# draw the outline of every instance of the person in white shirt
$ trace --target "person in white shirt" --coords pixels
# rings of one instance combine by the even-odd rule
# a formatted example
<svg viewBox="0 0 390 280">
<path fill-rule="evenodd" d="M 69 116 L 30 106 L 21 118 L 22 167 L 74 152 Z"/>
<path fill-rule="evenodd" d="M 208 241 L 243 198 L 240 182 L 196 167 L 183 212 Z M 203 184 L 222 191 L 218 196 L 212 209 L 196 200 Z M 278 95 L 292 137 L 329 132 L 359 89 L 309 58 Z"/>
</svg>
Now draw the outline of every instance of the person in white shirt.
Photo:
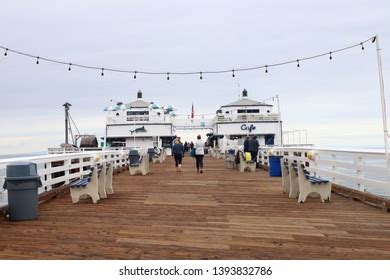
<svg viewBox="0 0 390 280">
<path fill-rule="evenodd" d="M 204 143 L 201 139 L 201 135 L 198 135 L 197 138 L 197 142 L 196 140 L 194 144 L 195 152 L 196 164 L 197 172 L 199 173 L 203 173 L 203 169 L 204 151 Z"/>
</svg>

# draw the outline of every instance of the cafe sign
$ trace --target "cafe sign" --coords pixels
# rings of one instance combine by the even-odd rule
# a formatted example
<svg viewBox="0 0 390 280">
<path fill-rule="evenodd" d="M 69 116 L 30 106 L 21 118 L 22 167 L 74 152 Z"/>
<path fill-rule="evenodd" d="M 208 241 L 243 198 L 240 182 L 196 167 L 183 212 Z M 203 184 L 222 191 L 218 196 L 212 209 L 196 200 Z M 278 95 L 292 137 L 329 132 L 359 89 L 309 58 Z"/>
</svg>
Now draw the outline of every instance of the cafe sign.
<svg viewBox="0 0 390 280">
<path fill-rule="evenodd" d="M 256 127 L 252 124 L 250 125 L 244 124 L 241 125 L 241 130 L 246 131 L 248 131 L 249 133 L 253 132 L 251 131 L 256 129 Z"/>
</svg>

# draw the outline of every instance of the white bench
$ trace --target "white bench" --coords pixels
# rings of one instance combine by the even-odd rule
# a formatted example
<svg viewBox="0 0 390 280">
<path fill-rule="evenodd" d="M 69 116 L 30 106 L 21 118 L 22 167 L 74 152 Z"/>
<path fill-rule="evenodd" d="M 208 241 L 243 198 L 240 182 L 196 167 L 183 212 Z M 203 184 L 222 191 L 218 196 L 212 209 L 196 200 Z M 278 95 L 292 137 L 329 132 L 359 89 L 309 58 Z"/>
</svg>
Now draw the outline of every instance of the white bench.
<svg viewBox="0 0 390 280">
<path fill-rule="evenodd" d="M 147 154 L 143 155 L 138 155 L 140 154 L 133 151 L 130 151 L 129 156 L 129 172 L 131 176 L 139 173 L 143 175 L 147 175 L 150 171 L 149 163 L 149 159 Z"/>
<path fill-rule="evenodd" d="M 312 176 L 307 172 L 306 173 L 303 166 L 300 162 L 297 167 L 298 167 L 299 192 L 298 203 L 302 203 L 306 201 L 307 196 L 313 193 L 318 194 L 322 202 L 330 202 L 331 194 L 332 183 L 328 180 L 320 177 Z"/>
<path fill-rule="evenodd" d="M 109 162 L 103 162 L 99 165 L 95 164 L 91 169 L 91 174 L 82 178 L 78 179 L 74 181 L 69 184 L 72 201 L 73 203 L 77 203 L 80 199 L 80 197 L 87 195 L 92 198 L 93 203 L 97 203 L 100 198 L 107 198 L 107 194 L 113 194 L 112 180 L 113 176 L 113 164 Z"/>
<path fill-rule="evenodd" d="M 283 189 L 283 193 L 289 194 L 290 192 L 290 183 L 289 166 L 289 162 L 287 158 L 283 157 L 281 158 L 280 159 L 281 163 L 282 179 Z"/>
<path fill-rule="evenodd" d="M 225 152 L 225 168 L 229 168 L 232 169 L 236 167 L 237 166 L 236 161 L 236 151 L 233 149 L 226 149 Z"/>
<path fill-rule="evenodd" d="M 153 163 L 163 163 L 165 160 L 164 150 L 162 148 L 160 151 L 160 154 L 156 154 L 152 159 Z"/>
<path fill-rule="evenodd" d="M 106 162 L 106 176 L 105 189 L 107 194 L 112 194 L 114 193 L 113 188 L 112 182 L 113 178 L 113 164 L 112 162 L 108 162 L 107 164 Z"/>
<path fill-rule="evenodd" d="M 243 152 L 239 151 L 239 170 L 240 172 L 244 172 L 247 168 L 248 169 L 252 172 L 255 172 L 256 170 L 256 161 L 252 160 L 250 161 L 246 161 L 244 156 Z"/>
<path fill-rule="evenodd" d="M 298 172 L 297 165 L 296 161 L 295 164 L 292 159 L 288 159 L 288 173 L 290 185 L 289 192 L 289 197 L 292 198 L 298 198 L 299 194 L 299 189 Z"/>
<path fill-rule="evenodd" d="M 104 161 L 98 168 L 98 189 L 99 197 L 102 198 L 107 198 L 106 187 L 106 164 Z"/>
<path fill-rule="evenodd" d="M 95 166 L 91 167 L 91 175 L 87 177 L 78 179 L 79 180 L 74 181 L 69 184 L 70 189 L 70 193 L 72 200 L 73 204 L 79 202 L 80 198 L 81 197 L 87 195 L 91 197 L 93 202 L 94 203 L 98 203 L 96 202 L 100 199 L 99 195 L 98 182 L 98 172 L 97 168 Z"/>
<path fill-rule="evenodd" d="M 224 152 L 223 154 L 220 148 L 216 148 L 215 151 L 217 160 L 218 159 L 223 159 L 224 157 Z"/>
</svg>

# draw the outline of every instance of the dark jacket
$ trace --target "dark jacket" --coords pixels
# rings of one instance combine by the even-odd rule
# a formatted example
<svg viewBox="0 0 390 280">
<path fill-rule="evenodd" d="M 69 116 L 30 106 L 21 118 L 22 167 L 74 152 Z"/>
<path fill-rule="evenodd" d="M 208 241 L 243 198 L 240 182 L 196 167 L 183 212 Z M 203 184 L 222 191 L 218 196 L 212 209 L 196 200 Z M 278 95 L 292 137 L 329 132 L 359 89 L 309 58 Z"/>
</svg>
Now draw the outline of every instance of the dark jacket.
<svg viewBox="0 0 390 280">
<path fill-rule="evenodd" d="M 257 139 L 250 139 L 249 142 L 249 148 L 248 146 L 249 152 L 257 152 L 259 147 L 259 143 Z"/>
<path fill-rule="evenodd" d="M 245 139 L 244 144 L 244 152 L 248 152 L 249 150 L 249 142 L 250 140 L 249 139 Z"/>
<path fill-rule="evenodd" d="M 175 143 L 172 147 L 172 154 L 177 155 L 183 155 L 184 149 L 184 147 L 182 143 L 177 144 Z"/>
</svg>

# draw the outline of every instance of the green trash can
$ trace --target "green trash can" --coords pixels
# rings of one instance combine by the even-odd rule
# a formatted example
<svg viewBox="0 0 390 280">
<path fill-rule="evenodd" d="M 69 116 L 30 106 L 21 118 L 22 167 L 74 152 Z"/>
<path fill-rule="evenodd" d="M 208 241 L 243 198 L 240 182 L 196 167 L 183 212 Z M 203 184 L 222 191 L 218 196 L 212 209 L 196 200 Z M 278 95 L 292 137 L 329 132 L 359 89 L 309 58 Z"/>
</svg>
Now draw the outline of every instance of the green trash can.
<svg viewBox="0 0 390 280">
<path fill-rule="evenodd" d="M 41 182 L 40 177 L 37 173 L 37 164 L 30 162 L 16 162 L 7 165 L 6 176 L 5 178 L 4 189 L 7 189 L 8 197 L 8 207 L 9 219 L 13 221 L 33 220 L 38 218 L 38 188 L 42 185 Z"/>
</svg>

